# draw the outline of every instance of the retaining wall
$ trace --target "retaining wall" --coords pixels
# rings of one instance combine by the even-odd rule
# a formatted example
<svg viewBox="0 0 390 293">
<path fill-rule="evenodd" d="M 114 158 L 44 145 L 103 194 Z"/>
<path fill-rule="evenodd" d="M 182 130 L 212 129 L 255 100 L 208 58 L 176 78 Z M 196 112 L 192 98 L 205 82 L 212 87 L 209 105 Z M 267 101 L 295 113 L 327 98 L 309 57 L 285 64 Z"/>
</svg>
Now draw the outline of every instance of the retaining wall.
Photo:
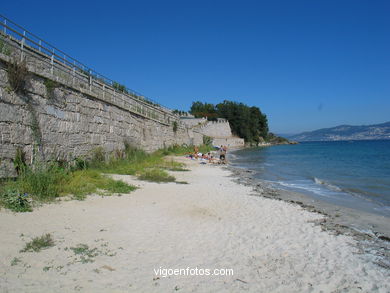
<svg viewBox="0 0 390 293">
<path fill-rule="evenodd" d="M 95 148 L 103 147 L 107 152 L 124 149 L 125 141 L 149 152 L 175 144 L 201 144 L 203 135 L 187 128 L 166 111 L 150 108 L 145 104 L 145 112 L 138 113 L 130 109 L 126 103 L 119 99 L 117 94 L 117 103 L 107 99 L 112 97 L 107 94 L 85 90 L 40 70 L 39 63 L 28 62 L 29 74 L 26 85 L 27 93 L 22 95 L 14 93 L 9 86 L 7 71 L 7 63 L 11 60 L 10 56 L 0 54 L 0 177 L 8 177 L 16 175 L 13 164 L 17 148 L 21 148 L 26 155 L 27 161 L 31 161 L 34 154 L 40 153 L 45 160 L 61 160 L 70 161 L 77 157 L 86 156 Z M 55 88 L 50 92 L 44 83 L 51 78 L 57 82 Z M 34 127 L 38 127 L 42 140 L 41 147 L 37 143 L 37 133 L 33 131 Z M 173 124 L 176 120 L 177 131 L 174 131 Z"/>
</svg>

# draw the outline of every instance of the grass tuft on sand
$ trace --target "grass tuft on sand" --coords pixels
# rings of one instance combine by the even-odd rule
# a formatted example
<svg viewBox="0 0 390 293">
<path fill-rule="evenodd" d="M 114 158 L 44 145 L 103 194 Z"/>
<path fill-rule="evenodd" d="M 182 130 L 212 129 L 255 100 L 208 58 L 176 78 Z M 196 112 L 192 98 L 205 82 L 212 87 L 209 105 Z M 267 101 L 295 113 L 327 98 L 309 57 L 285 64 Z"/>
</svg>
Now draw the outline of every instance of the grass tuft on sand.
<svg viewBox="0 0 390 293">
<path fill-rule="evenodd" d="M 106 195 L 114 193 L 129 193 L 137 188 L 135 186 L 129 185 L 122 181 L 117 181 L 106 176 L 101 173 L 100 171 L 92 169 L 87 169 L 85 170 L 79 170 L 74 172 L 69 175 L 69 179 L 62 189 L 62 194 L 72 194 L 74 198 L 80 200 L 84 199 L 86 195 L 98 192 L 100 190 L 104 190 Z"/>
<path fill-rule="evenodd" d="M 148 170 L 143 170 L 138 177 L 141 180 L 149 181 L 154 182 L 160 183 L 165 182 L 173 182 L 176 180 L 174 176 L 169 175 L 165 170 L 157 169 L 152 169 Z"/>
<path fill-rule="evenodd" d="M 46 249 L 55 245 L 55 243 L 50 233 L 43 235 L 42 236 L 33 238 L 32 241 L 28 242 L 22 250 L 19 251 L 21 252 L 38 252 L 44 249 Z"/>
</svg>

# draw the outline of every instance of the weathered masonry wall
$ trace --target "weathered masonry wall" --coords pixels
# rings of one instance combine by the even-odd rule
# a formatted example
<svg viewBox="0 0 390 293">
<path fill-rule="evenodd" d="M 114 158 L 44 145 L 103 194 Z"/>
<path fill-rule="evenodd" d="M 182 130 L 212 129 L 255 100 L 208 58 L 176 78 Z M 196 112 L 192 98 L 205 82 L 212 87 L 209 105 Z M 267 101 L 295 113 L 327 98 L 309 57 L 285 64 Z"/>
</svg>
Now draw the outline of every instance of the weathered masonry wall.
<svg viewBox="0 0 390 293">
<path fill-rule="evenodd" d="M 229 123 L 230 122 L 225 121 L 221 122 L 217 121 L 210 121 L 206 124 L 204 124 L 199 127 L 199 131 L 203 133 L 205 135 L 212 137 L 231 137 L 232 135 L 231 129 Z"/>
<path fill-rule="evenodd" d="M 196 123 L 198 119 L 192 119 L 196 121 L 192 124 L 190 119 L 185 119 L 184 123 L 188 125 L 196 125 L 192 129 L 212 138 L 213 145 L 217 146 L 224 145 L 230 147 L 244 147 L 245 143 L 244 139 L 237 137 L 233 135 L 229 123 L 226 119 L 219 118 L 218 121 L 210 121 L 204 120 L 205 122 L 200 123 Z"/>
<path fill-rule="evenodd" d="M 125 141 L 147 151 L 151 151 L 175 144 L 201 144 L 203 135 L 186 128 L 183 124 L 177 122 L 177 129 L 175 132 L 173 125 L 175 118 L 171 117 L 170 123 L 152 117 L 132 112 L 123 104 L 111 102 L 102 98 L 101 93 L 95 94 L 91 91 L 83 91 L 81 87 L 71 85 L 62 80 L 40 70 L 37 61 L 27 62 L 29 71 L 26 87 L 27 93 L 23 95 L 17 94 L 10 90 L 7 72 L 7 62 L 11 61 L 11 56 L 0 54 L 0 177 L 9 177 L 15 175 L 13 162 L 18 148 L 22 149 L 26 155 L 27 161 L 31 161 L 34 153 L 41 152 L 46 160 L 64 160 L 69 161 L 77 157 L 86 156 L 95 148 L 102 147 L 108 152 L 123 149 Z M 38 151 L 36 134 L 33 130 L 37 125 L 43 139 Z M 51 78 L 57 81 L 55 88 L 50 92 L 44 83 Z M 160 110 L 159 115 L 170 115 Z M 150 110 L 146 107 L 145 113 Z"/>
</svg>

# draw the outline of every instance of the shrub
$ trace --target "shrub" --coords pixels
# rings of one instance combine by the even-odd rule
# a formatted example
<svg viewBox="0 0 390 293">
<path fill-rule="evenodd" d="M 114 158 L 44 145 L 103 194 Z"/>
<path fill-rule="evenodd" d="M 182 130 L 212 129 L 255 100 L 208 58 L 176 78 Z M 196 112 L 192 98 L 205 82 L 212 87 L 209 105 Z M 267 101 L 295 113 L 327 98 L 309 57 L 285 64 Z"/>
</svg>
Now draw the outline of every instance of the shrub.
<svg viewBox="0 0 390 293">
<path fill-rule="evenodd" d="M 80 262 L 85 264 L 86 263 L 90 263 L 94 262 L 94 257 L 98 256 L 99 254 L 99 252 L 97 248 L 88 248 L 90 247 L 86 244 L 79 244 L 75 247 L 70 247 L 70 251 L 71 249 L 73 251 L 75 255 L 79 255 L 80 257 Z"/>
<path fill-rule="evenodd" d="M 72 167 L 71 168 L 72 171 L 79 170 L 87 169 L 89 165 L 89 162 L 86 160 L 82 158 L 75 158 L 74 161 L 74 163 Z"/>
<path fill-rule="evenodd" d="M 87 194 L 91 194 L 97 192 L 99 189 L 108 191 L 108 193 L 128 193 L 136 189 L 136 187 L 127 184 L 122 181 L 116 181 L 103 175 L 97 170 L 88 169 L 86 170 L 81 170 L 73 172 L 70 176 L 70 180 L 64 184 L 61 190 L 61 193 L 66 194 L 71 194 L 75 196 L 75 199 L 81 200 L 84 199 Z"/>
<path fill-rule="evenodd" d="M 26 170 L 27 167 L 25 159 L 25 155 L 22 149 L 21 148 L 17 148 L 15 156 L 15 158 L 13 161 L 14 166 L 18 175 L 23 174 Z"/>
<path fill-rule="evenodd" d="M 212 146 L 212 138 L 208 136 L 204 135 L 203 138 L 203 144 L 207 146 Z"/>
<path fill-rule="evenodd" d="M 106 154 L 103 148 L 104 147 L 96 147 L 92 152 L 92 156 L 91 165 L 95 166 L 99 166 L 103 164 L 105 161 Z"/>
<path fill-rule="evenodd" d="M 65 170 L 58 168 L 57 164 L 52 164 L 46 165 L 42 163 L 38 163 L 33 169 L 29 168 L 24 173 L 20 175 L 16 182 L 22 191 L 23 192 L 29 194 L 37 200 L 42 201 L 50 201 L 59 196 L 63 183 L 67 180 L 68 174 Z"/>
<path fill-rule="evenodd" d="M 31 242 L 26 243 L 25 247 L 19 252 L 29 252 L 27 251 L 34 252 L 38 252 L 43 249 L 46 249 L 55 245 L 54 241 L 52 238 L 51 234 L 47 233 L 49 234 L 41 235 L 43 236 L 33 238 Z"/>
<path fill-rule="evenodd" d="M 15 212 L 28 212 L 32 211 L 31 205 L 27 194 L 21 194 L 17 189 L 13 188 L 8 188 L 2 192 L 0 196 L 0 199 L 5 208 L 9 209 Z"/>
<path fill-rule="evenodd" d="M 150 156 L 144 151 L 136 147 L 135 147 L 128 143 L 125 143 L 125 156 L 128 161 L 135 162 L 143 161 L 144 160 Z"/>
<path fill-rule="evenodd" d="M 178 125 L 177 121 L 174 121 L 173 124 L 173 132 L 176 133 L 178 129 Z"/>
<path fill-rule="evenodd" d="M 97 186 L 102 178 L 102 175 L 98 171 L 92 170 L 82 170 L 76 171 L 71 174 L 68 183 L 63 186 L 61 190 L 62 194 L 71 194 L 75 196 L 75 198 L 81 200 L 85 198 L 85 195 L 94 193 L 97 189 Z"/>
<path fill-rule="evenodd" d="M 105 186 L 106 190 L 113 193 L 128 193 L 135 190 L 136 188 L 135 186 L 129 185 L 126 183 L 120 180 L 108 180 L 107 184 Z"/>
<path fill-rule="evenodd" d="M 1 53 L 5 55 L 9 56 L 11 55 L 11 51 L 9 47 L 3 39 L 3 37 L 1 37 L 0 40 L 0 53 Z"/>
<path fill-rule="evenodd" d="M 120 92 L 128 94 L 128 92 L 125 86 L 119 83 L 115 82 L 113 82 L 112 86 L 114 86 L 112 87 Z"/>
<path fill-rule="evenodd" d="M 173 182 L 175 181 L 175 177 L 169 175 L 166 171 L 159 169 L 152 169 L 148 170 L 142 171 L 138 178 L 141 180 L 149 181 L 154 182 L 160 183 L 161 182 Z"/>
<path fill-rule="evenodd" d="M 25 92 L 26 88 L 27 79 L 28 73 L 27 65 L 25 60 L 19 63 L 14 60 L 14 61 L 8 63 L 7 74 L 8 72 L 8 81 L 12 91 L 23 94 Z"/>
<path fill-rule="evenodd" d="M 14 257 L 11 262 L 11 266 L 14 266 L 20 263 L 21 261 L 21 259 L 16 257 Z"/>
<path fill-rule="evenodd" d="M 44 84 L 46 88 L 47 97 L 50 99 L 54 99 L 54 92 L 55 88 L 59 87 L 59 83 L 50 79 L 45 79 Z"/>
<path fill-rule="evenodd" d="M 183 155 L 194 152 L 194 146 L 180 145 L 174 145 L 167 148 L 161 149 L 163 150 L 159 150 L 155 153 L 162 155 Z M 198 151 L 204 153 L 206 153 L 214 149 L 211 145 L 207 145 L 203 144 L 203 145 L 198 146 Z"/>
</svg>

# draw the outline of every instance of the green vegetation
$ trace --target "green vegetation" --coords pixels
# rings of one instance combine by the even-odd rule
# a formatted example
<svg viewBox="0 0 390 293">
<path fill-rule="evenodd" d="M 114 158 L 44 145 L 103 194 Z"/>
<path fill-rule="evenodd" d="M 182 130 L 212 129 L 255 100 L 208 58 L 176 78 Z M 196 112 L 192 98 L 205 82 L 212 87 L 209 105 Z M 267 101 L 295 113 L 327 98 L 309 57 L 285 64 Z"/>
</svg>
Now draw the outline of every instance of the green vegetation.
<svg viewBox="0 0 390 293">
<path fill-rule="evenodd" d="M 166 171 L 187 171 L 182 164 L 163 157 L 169 155 L 183 155 L 193 151 L 193 146 L 177 145 L 162 149 L 150 154 L 126 144 L 124 150 L 118 150 L 108 154 L 101 148 L 95 149 L 91 154 L 90 159 L 84 158 L 78 158 L 69 164 L 58 162 L 45 163 L 36 161 L 32 166 L 27 166 L 24 154 L 21 149 L 16 152 L 14 164 L 19 176 L 15 179 L 4 181 L 0 186 L 0 205 L 16 212 L 24 212 L 31 211 L 33 206 L 40 203 L 51 202 L 64 195 L 72 194 L 74 199 L 82 200 L 89 194 L 95 193 L 106 195 L 128 193 L 137 188 L 124 182 L 115 180 L 104 174 L 113 174 L 134 175 L 143 180 L 158 182 L 174 182 L 175 178 Z M 208 145 L 199 146 L 199 151 L 205 153 L 213 149 Z"/>
<path fill-rule="evenodd" d="M 9 63 L 8 64 L 7 72 L 8 78 L 8 80 L 11 90 L 15 92 L 16 93 L 22 93 L 22 94 L 26 91 L 26 87 L 28 72 L 28 71 L 25 59 L 21 62 L 20 62 L 15 61 L 15 60 Z"/>
<path fill-rule="evenodd" d="M 176 109 L 175 108 L 172 112 L 172 113 L 177 114 L 181 116 L 188 116 L 189 114 L 188 112 Z"/>
<path fill-rule="evenodd" d="M 175 145 L 168 148 L 161 149 L 151 154 L 148 154 L 141 150 L 134 148 L 126 144 L 124 154 L 118 153 L 113 156 L 106 162 L 102 160 L 93 159 L 89 166 L 106 173 L 129 175 L 135 175 L 141 180 L 157 182 L 171 182 L 176 181 L 174 177 L 169 175 L 165 170 L 176 171 L 187 171 L 183 168 L 183 164 L 169 160 L 164 159 L 164 156 L 173 155 L 183 155 L 193 151 L 193 146 L 180 145 Z M 199 151 L 204 152 L 210 151 L 213 147 L 206 145 L 199 146 Z M 101 154 L 100 157 L 104 157 Z"/>
<path fill-rule="evenodd" d="M 89 169 L 83 168 L 79 170 L 80 166 L 86 167 L 88 164 L 84 161 L 80 160 L 75 166 L 61 166 L 57 163 L 36 163 L 31 167 L 27 166 L 24 161 L 24 156 L 17 152 L 17 157 L 19 161 L 14 165 L 19 167 L 19 176 L 14 180 L 5 181 L 0 187 L 0 205 L 13 211 L 18 212 L 24 212 L 31 211 L 34 203 L 50 202 L 63 195 L 72 194 L 74 198 L 79 200 L 84 199 L 87 194 L 98 193 L 104 195 L 109 195 L 113 193 L 128 193 L 136 189 L 136 188 L 121 181 L 117 181 L 102 174 L 102 171 L 95 169 Z"/>
<path fill-rule="evenodd" d="M 173 124 L 173 132 L 176 133 L 178 129 L 178 125 L 177 121 L 174 121 Z"/>
<path fill-rule="evenodd" d="M 14 266 L 20 263 L 21 261 L 21 259 L 16 257 L 14 257 L 11 262 L 11 266 Z"/>
<path fill-rule="evenodd" d="M 94 249 L 89 248 L 89 246 L 85 244 L 79 244 L 75 247 L 70 247 L 70 248 L 74 253 L 76 255 L 80 256 L 80 262 L 85 264 L 90 262 L 90 263 L 94 262 L 94 257 L 98 256 L 99 254 L 97 248 L 92 248 Z"/>
<path fill-rule="evenodd" d="M 203 138 L 203 144 L 209 146 L 213 145 L 212 144 L 212 138 L 208 136 L 204 135 Z"/>
<path fill-rule="evenodd" d="M 35 141 L 36 146 L 41 146 L 42 142 L 42 136 L 36 112 L 33 106 L 32 99 L 27 95 L 28 70 L 25 58 L 22 62 L 18 62 L 14 60 L 8 63 L 7 69 L 7 73 L 10 90 L 17 94 L 19 94 L 21 99 L 26 103 L 27 109 L 30 113 L 31 117 L 30 127 L 33 133 L 33 137 Z"/>
<path fill-rule="evenodd" d="M 137 177 L 141 180 L 156 182 L 158 183 L 163 182 L 173 182 L 175 181 L 175 177 L 169 175 L 165 170 L 157 169 L 151 169 L 149 170 L 145 170 L 141 171 L 139 177 Z"/>
<path fill-rule="evenodd" d="M 221 103 L 215 105 L 207 103 L 203 103 L 198 101 L 193 103 L 191 107 L 190 113 L 197 117 L 207 117 L 208 120 L 215 120 L 218 118 L 224 118 L 228 120 L 230 124 L 233 133 L 244 139 L 246 142 L 258 144 L 261 140 L 260 138 L 266 139 L 268 134 L 268 124 L 266 115 L 263 114 L 258 107 L 250 107 L 244 104 L 225 100 Z"/>
<path fill-rule="evenodd" d="M 50 79 L 45 79 L 44 84 L 46 88 L 47 97 L 50 99 L 54 99 L 54 92 L 55 88 L 59 87 L 59 83 Z"/>
<path fill-rule="evenodd" d="M 116 82 L 113 82 L 112 86 L 114 86 L 112 87 L 120 92 L 128 94 L 128 92 L 126 88 L 126 86 Z"/>
<path fill-rule="evenodd" d="M 267 137 L 267 141 L 273 144 L 287 144 L 291 142 L 287 139 L 279 136 L 274 135 L 276 134 L 270 133 L 269 133 Z"/>
<path fill-rule="evenodd" d="M 27 168 L 25 172 L 22 173 L 15 182 L 9 183 L 8 186 L 13 186 L 18 189 L 23 193 L 28 194 L 34 200 L 45 202 L 51 201 L 57 197 L 61 194 L 61 189 L 67 178 L 67 172 L 63 169 L 59 168 L 57 164 L 54 163 L 50 164 L 36 163 L 33 168 Z"/>
<path fill-rule="evenodd" d="M 163 149 L 159 150 L 154 154 L 166 155 L 183 155 L 194 151 L 194 150 L 193 146 L 181 145 L 176 145 Z M 199 151 L 199 152 L 204 153 L 210 152 L 214 148 L 210 145 L 204 144 L 198 147 Z"/>
<path fill-rule="evenodd" d="M 2 36 L 0 38 L 0 53 L 4 54 L 5 55 L 9 56 L 11 55 L 11 51 L 9 47 L 4 40 Z"/>
<path fill-rule="evenodd" d="M 38 252 L 43 249 L 45 249 L 51 247 L 55 245 L 54 241 L 52 238 L 51 234 L 47 233 L 49 234 L 41 235 L 43 236 L 33 238 L 31 242 L 26 243 L 25 247 L 19 252 Z"/>
<path fill-rule="evenodd" d="M 98 192 L 104 195 L 109 195 L 113 193 L 128 193 L 136 189 L 136 187 L 127 184 L 122 181 L 117 181 L 110 178 L 101 174 L 98 170 L 90 169 L 84 170 L 78 170 L 69 174 L 69 178 L 62 188 L 61 193 L 64 194 L 72 194 L 75 199 L 81 200 L 85 199 L 86 195 Z"/>
<path fill-rule="evenodd" d="M 26 171 L 27 166 L 25 162 L 25 156 L 23 151 L 21 148 L 17 148 L 15 158 L 13 162 L 14 164 L 15 169 L 18 175 L 20 175 Z"/>
<path fill-rule="evenodd" d="M 11 188 L 7 188 L 7 189 L 3 191 L 0 195 L 0 204 L 9 209 L 15 212 L 27 212 L 32 211 L 32 208 L 27 194 L 21 194 L 18 190 Z"/>
<path fill-rule="evenodd" d="M 193 102 L 191 108 L 189 112 L 197 118 L 200 118 L 205 117 L 209 120 L 216 120 L 216 118 L 223 118 L 223 117 L 219 115 L 217 107 L 213 104 L 207 103 L 203 103 L 199 101 L 195 101 L 197 102 Z"/>
<path fill-rule="evenodd" d="M 86 76 L 89 77 L 91 75 L 89 70 L 81 69 L 80 68 L 78 69 L 79 71 L 80 72 Z"/>
<path fill-rule="evenodd" d="M 40 126 L 38 120 L 38 116 L 35 110 L 31 101 L 32 100 L 27 100 L 27 105 L 26 105 L 31 117 L 30 127 L 32 131 L 32 135 L 34 139 L 35 147 L 43 145 L 42 144 L 42 134 Z"/>
<path fill-rule="evenodd" d="M 119 193 L 117 194 L 126 193 L 130 193 L 130 192 L 135 190 L 136 188 L 135 186 L 129 185 L 126 183 L 120 180 L 115 180 L 108 178 L 111 179 L 107 183 L 104 188 L 110 193 Z"/>
</svg>

